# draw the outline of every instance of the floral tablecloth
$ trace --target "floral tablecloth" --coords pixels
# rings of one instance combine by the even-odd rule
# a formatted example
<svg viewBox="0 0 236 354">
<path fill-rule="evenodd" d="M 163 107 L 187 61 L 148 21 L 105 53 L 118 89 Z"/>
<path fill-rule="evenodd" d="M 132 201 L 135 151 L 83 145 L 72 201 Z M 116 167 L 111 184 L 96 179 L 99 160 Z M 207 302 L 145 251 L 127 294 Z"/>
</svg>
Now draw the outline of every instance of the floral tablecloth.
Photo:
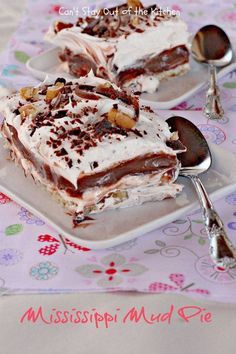
<svg viewBox="0 0 236 354">
<path fill-rule="evenodd" d="M 199 210 L 186 215 L 172 223 L 139 238 L 109 249 L 96 251 L 76 245 L 60 236 L 49 226 L 0 192 L 0 294 L 31 293 L 63 293 L 85 291 L 122 291 L 129 290 L 156 293 L 167 292 L 182 293 L 211 300 L 230 302 L 236 302 L 236 269 L 227 270 L 215 267 L 208 256 L 208 243 Z M 9 89 L 37 83 L 25 68 L 26 60 L 50 47 L 43 40 L 43 36 L 50 23 L 59 17 L 69 21 L 74 20 L 65 16 L 59 16 L 58 11 L 61 6 L 71 9 L 75 8 L 75 2 L 70 0 L 66 1 L 29 0 L 25 13 L 7 48 L 0 58 L 0 86 Z M 224 119 L 218 122 L 206 120 L 202 115 L 201 110 L 205 95 L 203 90 L 189 100 L 180 104 L 175 110 L 187 110 L 180 113 L 195 122 L 210 141 L 236 153 L 236 105 L 235 101 L 236 91 L 236 72 L 232 72 L 221 80 L 222 101 L 226 112 Z M 181 15 L 188 23 L 191 32 L 195 32 L 200 26 L 211 23 L 219 24 L 227 31 L 234 45 L 236 41 L 234 32 L 236 28 L 236 5 L 233 0 L 216 4 L 215 1 L 184 0 L 179 3 L 169 0 L 168 7 L 181 11 Z M 236 191 L 215 203 L 224 221 L 229 235 L 236 246 Z M 83 1 L 76 6 L 93 8 L 111 5 L 109 1 Z M 159 4 L 166 8 L 166 1 L 160 0 Z M 169 116 L 166 111 L 163 116 Z"/>
</svg>

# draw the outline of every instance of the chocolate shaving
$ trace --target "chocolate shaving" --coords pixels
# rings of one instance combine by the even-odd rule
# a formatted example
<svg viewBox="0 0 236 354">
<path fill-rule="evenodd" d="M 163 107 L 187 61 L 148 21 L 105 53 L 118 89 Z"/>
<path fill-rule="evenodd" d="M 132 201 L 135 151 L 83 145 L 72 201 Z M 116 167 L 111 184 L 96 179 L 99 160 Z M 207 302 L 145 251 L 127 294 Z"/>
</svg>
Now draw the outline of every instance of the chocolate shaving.
<svg viewBox="0 0 236 354">
<path fill-rule="evenodd" d="M 95 138 L 101 139 L 101 137 L 108 135 L 116 134 L 124 136 L 128 136 L 128 134 L 126 130 L 120 127 L 114 126 L 106 119 L 106 116 L 105 119 L 102 120 L 94 125 L 94 134 Z"/>
<path fill-rule="evenodd" d="M 91 163 L 93 169 L 97 168 L 98 167 L 98 163 L 99 162 L 95 161 Z"/>
<path fill-rule="evenodd" d="M 67 132 L 68 135 L 76 136 L 80 136 L 81 134 L 81 130 L 78 126 L 77 128 L 74 128 Z"/>
<path fill-rule="evenodd" d="M 67 114 L 68 110 L 61 110 L 57 112 L 52 116 L 54 117 L 52 118 L 57 119 L 65 117 Z"/>
<path fill-rule="evenodd" d="M 137 129 L 131 129 L 132 132 L 136 135 L 142 138 L 143 136 L 139 130 Z"/>
<path fill-rule="evenodd" d="M 69 168 L 72 168 L 73 164 L 72 159 L 68 159 L 70 160 L 67 162 Z"/>
<path fill-rule="evenodd" d="M 13 112 L 15 115 L 19 115 L 20 113 L 19 109 L 18 108 L 13 111 Z"/>
<path fill-rule="evenodd" d="M 55 33 L 57 33 L 64 29 L 73 27 L 73 24 L 71 23 L 66 23 L 58 21 L 58 23 L 57 21 L 54 25 L 54 29 Z"/>
<path fill-rule="evenodd" d="M 30 135 L 31 138 L 34 134 L 36 130 L 36 127 L 34 127 L 31 132 Z"/>
<path fill-rule="evenodd" d="M 55 152 L 56 156 L 60 157 L 63 156 L 68 155 L 68 152 L 63 148 L 61 149 L 60 150 Z"/>
<path fill-rule="evenodd" d="M 58 83 L 63 83 L 65 86 L 66 82 L 65 78 L 57 78 L 54 84 L 55 85 Z"/>
<path fill-rule="evenodd" d="M 100 20 L 99 18 L 97 19 L 95 19 L 90 22 L 82 32 L 83 33 L 87 33 L 85 34 L 91 35 L 93 36 L 96 32 L 94 30 L 95 26 L 99 24 Z M 79 20 L 77 23 L 77 26 L 81 26 L 79 25 L 81 24 Z"/>
</svg>

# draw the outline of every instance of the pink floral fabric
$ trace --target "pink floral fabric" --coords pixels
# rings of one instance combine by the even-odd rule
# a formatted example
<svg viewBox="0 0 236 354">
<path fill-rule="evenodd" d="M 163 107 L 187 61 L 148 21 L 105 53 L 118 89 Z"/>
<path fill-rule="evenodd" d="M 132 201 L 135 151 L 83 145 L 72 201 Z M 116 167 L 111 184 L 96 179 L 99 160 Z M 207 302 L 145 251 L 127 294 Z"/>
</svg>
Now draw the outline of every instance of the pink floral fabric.
<svg viewBox="0 0 236 354">
<path fill-rule="evenodd" d="M 183 216 L 172 223 L 136 239 L 106 250 L 96 251 L 75 244 L 55 231 L 48 225 L 24 208 L 14 202 L 0 191 L 0 294 L 29 293 L 63 293 L 83 291 L 138 291 L 156 293 L 167 292 L 227 302 L 236 302 L 236 269 L 227 270 L 214 265 L 208 255 L 208 241 L 199 210 Z M 43 36 L 50 23 L 59 17 L 58 12 L 60 7 L 73 8 L 75 5 L 73 0 L 63 1 L 29 0 L 24 16 L 4 53 L 0 57 L 0 86 L 8 88 L 17 88 L 23 85 L 28 85 L 38 83 L 27 71 L 25 64 L 28 58 L 40 53 L 50 46 L 43 41 Z M 206 120 L 200 111 L 205 99 L 205 91 L 201 91 L 189 100 L 176 107 L 177 113 L 190 119 L 198 126 L 209 141 L 236 153 L 235 121 L 236 72 L 231 72 L 220 81 L 222 100 L 226 113 L 223 119 L 217 122 Z M 181 11 L 182 16 L 188 23 L 191 32 L 195 32 L 200 26 L 211 23 L 220 24 L 228 34 L 235 46 L 236 10 L 233 0 L 216 4 L 214 0 L 184 0 L 180 2 L 169 0 L 168 7 Z M 236 191 L 215 203 L 216 207 L 223 219 L 229 235 L 236 246 Z M 78 7 L 88 6 L 92 9 L 111 5 L 110 1 L 90 1 L 81 0 Z M 157 2 L 165 8 L 168 4 L 163 0 Z M 166 118 L 171 112 L 161 112 Z M 66 21 L 76 20 L 63 16 Z"/>
</svg>

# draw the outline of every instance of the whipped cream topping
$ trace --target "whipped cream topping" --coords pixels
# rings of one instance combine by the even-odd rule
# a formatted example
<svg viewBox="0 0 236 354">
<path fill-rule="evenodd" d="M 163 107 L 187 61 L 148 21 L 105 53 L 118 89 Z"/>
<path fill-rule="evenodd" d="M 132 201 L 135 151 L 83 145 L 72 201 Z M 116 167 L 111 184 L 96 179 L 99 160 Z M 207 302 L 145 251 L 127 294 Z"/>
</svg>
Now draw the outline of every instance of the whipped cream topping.
<svg viewBox="0 0 236 354">
<path fill-rule="evenodd" d="M 147 154 L 161 153 L 175 156 L 176 152 L 166 145 L 166 141 L 172 137 L 167 124 L 155 114 L 141 109 L 135 127 L 129 130 L 118 127 L 111 126 L 105 116 L 115 106 L 119 111 L 135 118 L 136 102 L 133 98 L 134 104 L 126 103 L 129 96 L 122 96 L 122 91 L 113 85 L 112 89 L 117 93 L 117 97 L 113 98 L 101 93 L 97 93 L 96 89 L 110 84 L 103 79 L 92 77 L 83 77 L 65 84 L 62 92 L 49 103 L 45 101 L 45 93 L 52 83 L 46 82 L 38 86 L 38 98 L 30 102 L 17 93 L 6 98 L 0 102 L 0 110 L 5 117 L 5 122 L 17 130 L 19 140 L 41 163 L 46 164 L 58 175 L 64 177 L 76 187 L 78 178 L 103 171 L 123 162 Z M 36 116 L 29 115 L 23 118 L 19 111 L 21 107 L 29 104 L 36 109 Z M 119 94 L 123 99 L 118 98 Z"/>
<path fill-rule="evenodd" d="M 126 38 L 119 39 L 116 45 L 116 51 L 114 55 L 113 61 L 113 65 L 117 67 L 117 71 L 119 72 L 123 71 L 128 68 L 137 65 L 139 61 L 144 59 L 147 57 L 151 58 L 164 51 L 181 45 L 185 45 L 188 46 L 188 37 L 189 37 L 186 24 L 179 18 L 174 18 L 167 21 L 161 21 L 157 27 L 151 27 L 147 29 L 142 33 L 132 33 Z"/>
</svg>

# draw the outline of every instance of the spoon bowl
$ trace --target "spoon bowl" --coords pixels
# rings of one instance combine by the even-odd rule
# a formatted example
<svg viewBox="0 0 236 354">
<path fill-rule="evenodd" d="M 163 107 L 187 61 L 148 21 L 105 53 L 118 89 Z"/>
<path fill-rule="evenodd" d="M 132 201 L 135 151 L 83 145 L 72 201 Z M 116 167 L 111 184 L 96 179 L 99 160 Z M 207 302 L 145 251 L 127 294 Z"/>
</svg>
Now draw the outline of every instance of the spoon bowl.
<svg viewBox="0 0 236 354">
<path fill-rule="evenodd" d="M 227 236 L 224 227 L 223 223 L 216 211 L 201 181 L 198 176 L 206 171 L 210 168 L 212 160 L 211 153 L 205 138 L 196 126 L 188 120 L 182 117 L 175 116 L 167 119 L 167 122 L 173 132 L 177 130 L 180 142 L 186 147 L 186 151 L 182 153 L 178 154 L 178 158 L 181 163 L 180 176 L 189 178 L 193 184 L 197 193 L 202 209 L 203 218 L 210 244 L 210 255 L 213 261 L 217 266 L 225 268 L 231 268 L 236 266 L 236 250 Z"/>
<path fill-rule="evenodd" d="M 229 39 L 226 33 L 219 27 L 215 25 L 208 25 L 201 28 L 195 35 L 192 41 L 191 51 L 194 59 L 199 62 L 211 64 L 217 67 L 222 67 L 228 65 L 232 61 L 233 57 L 233 52 L 231 44 Z"/>
</svg>

